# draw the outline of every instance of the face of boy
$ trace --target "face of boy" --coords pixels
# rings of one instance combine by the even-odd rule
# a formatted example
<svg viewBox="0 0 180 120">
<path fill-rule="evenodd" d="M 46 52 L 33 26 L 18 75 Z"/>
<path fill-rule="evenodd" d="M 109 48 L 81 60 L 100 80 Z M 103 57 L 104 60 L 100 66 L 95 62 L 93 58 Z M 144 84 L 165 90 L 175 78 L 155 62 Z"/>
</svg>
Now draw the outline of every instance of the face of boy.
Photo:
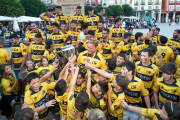
<svg viewBox="0 0 180 120">
<path fill-rule="evenodd" d="M 125 67 L 127 66 L 123 66 L 121 70 L 121 74 L 124 76 L 128 76 L 130 74 L 127 68 Z"/>
<path fill-rule="evenodd" d="M 40 83 L 40 79 L 38 78 L 34 78 L 36 79 L 32 79 L 30 83 L 31 84 L 28 84 L 30 88 L 31 86 L 31 90 L 32 89 L 35 91 L 39 91 Z"/>
<path fill-rule="evenodd" d="M 6 66 L 5 69 L 5 73 L 10 74 L 11 72 L 11 68 L 8 66 Z"/>
<path fill-rule="evenodd" d="M 78 74 L 77 80 L 77 84 L 80 85 L 81 85 L 84 80 L 82 76 L 80 75 L 82 74 Z"/>
<path fill-rule="evenodd" d="M 115 78 L 112 82 L 114 87 L 117 88 L 118 88 L 117 83 Z"/>
<path fill-rule="evenodd" d="M 141 52 L 141 59 L 142 63 L 147 63 L 145 62 L 150 61 L 151 57 L 149 57 L 148 52 Z"/>
<path fill-rule="evenodd" d="M 40 44 L 42 42 L 42 38 L 36 38 L 35 36 L 35 40 L 36 44 Z"/>
<path fill-rule="evenodd" d="M 170 75 L 166 73 L 163 73 L 164 80 L 167 81 L 173 78 L 174 76 L 175 75 L 171 74 Z"/>
<path fill-rule="evenodd" d="M 100 90 L 100 87 L 98 83 L 97 84 L 93 86 L 92 90 L 94 94 L 99 94 Z"/>
<path fill-rule="evenodd" d="M 107 84 L 108 80 L 108 79 L 100 75 L 99 80 L 102 81 L 106 82 Z"/>
<path fill-rule="evenodd" d="M 48 66 L 48 62 L 46 58 L 45 57 L 42 61 L 43 66 L 46 67 Z"/>
<path fill-rule="evenodd" d="M 117 59 L 117 65 L 121 65 L 124 61 L 125 62 L 124 58 L 120 56 L 118 56 Z"/>
<path fill-rule="evenodd" d="M 27 61 L 26 64 L 27 67 L 32 69 L 34 64 L 32 61 Z"/>
</svg>

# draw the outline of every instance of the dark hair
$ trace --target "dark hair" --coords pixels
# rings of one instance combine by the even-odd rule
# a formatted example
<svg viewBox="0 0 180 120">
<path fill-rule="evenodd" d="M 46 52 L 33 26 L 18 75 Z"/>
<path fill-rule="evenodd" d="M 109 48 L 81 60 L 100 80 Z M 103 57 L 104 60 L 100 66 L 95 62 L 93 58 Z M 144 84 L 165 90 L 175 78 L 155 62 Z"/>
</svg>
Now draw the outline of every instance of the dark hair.
<svg viewBox="0 0 180 120">
<path fill-rule="evenodd" d="M 77 21 L 73 20 L 73 21 L 70 22 L 73 23 L 77 24 Z"/>
<path fill-rule="evenodd" d="M 153 53 L 151 49 L 149 48 L 145 48 L 140 52 L 142 53 L 143 52 L 147 52 L 149 57 L 152 57 L 153 55 Z"/>
<path fill-rule="evenodd" d="M 106 8 L 101 7 L 100 7 L 98 12 L 102 11 Z"/>
<path fill-rule="evenodd" d="M 80 53 L 86 50 L 83 46 L 79 46 L 77 49 L 78 53 Z"/>
<path fill-rule="evenodd" d="M 157 51 L 157 47 L 154 45 L 149 45 L 148 48 L 150 48 L 152 50 L 153 54 L 154 55 L 155 55 Z"/>
<path fill-rule="evenodd" d="M 27 58 L 25 62 L 26 63 L 28 61 L 32 61 L 34 64 L 34 60 L 31 58 Z"/>
<path fill-rule="evenodd" d="M 159 33 L 160 32 L 160 28 L 158 27 L 156 27 L 156 29 Z"/>
<path fill-rule="evenodd" d="M 67 26 L 66 25 L 65 23 L 61 23 L 60 26 L 63 25 Z"/>
<path fill-rule="evenodd" d="M 0 67 L 0 83 L 1 81 L 1 80 L 4 76 L 5 71 L 5 67 L 9 65 L 5 64 L 1 64 Z"/>
<path fill-rule="evenodd" d="M 138 39 L 138 37 L 140 37 L 144 34 L 140 32 L 137 32 L 135 35 L 136 42 Z"/>
<path fill-rule="evenodd" d="M 28 21 L 27 26 L 32 24 L 30 23 L 32 22 L 29 22 Z"/>
<path fill-rule="evenodd" d="M 12 38 L 17 39 L 18 39 L 18 35 L 16 34 L 12 34 L 11 36 L 10 34 L 10 39 L 14 39 Z"/>
<path fill-rule="evenodd" d="M 128 27 L 128 30 L 133 30 L 133 28 L 132 27 Z"/>
<path fill-rule="evenodd" d="M 80 69 L 78 74 L 80 74 L 83 79 L 85 79 L 85 75 Z"/>
<path fill-rule="evenodd" d="M 70 36 L 68 36 L 65 41 L 66 44 L 68 42 L 66 41 L 71 41 L 72 43 L 72 38 L 71 40 Z"/>
<path fill-rule="evenodd" d="M 175 74 L 177 70 L 177 67 L 175 63 L 169 62 L 167 63 L 165 63 L 162 67 L 162 68 L 163 73 L 171 74 Z"/>
<path fill-rule="evenodd" d="M 180 29 L 175 29 L 177 30 L 173 30 L 177 32 L 177 34 L 180 34 Z"/>
<path fill-rule="evenodd" d="M 95 10 L 92 8 L 94 7 L 89 7 L 88 10 L 89 11 Z"/>
<path fill-rule="evenodd" d="M 4 42 L 4 37 L 0 37 L 0 44 L 1 46 Z"/>
<path fill-rule="evenodd" d="M 106 94 L 108 90 L 108 84 L 106 82 L 102 81 L 98 81 L 97 85 L 98 83 L 100 87 L 100 93 L 101 91 L 102 95 Z"/>
<path fill-rule="evenodd" d="M 104 21 L 103 20 L 99 20 L 98 23 L 100 23 L 104 24 Z"/>
<path fill-rule="evenodd" d="M 77 9 L 82 9 L 82 7 L 81 6 L 77 6 L 76 10 Z"/>
<path fill-rule="evenodd" d="M 51 70 L 47 69 L 42 69 L 39 74 L 40 78 L 41 78 Z"/>
<path fill-rule="evenodd" d="M 89 30 L 88 33 L 89 34 L 94 36 L 94 34 L 95 34 L 93 30 Z"/>
<path fill-rule="evenodd" d="M 164 108 L 168 115 L 168 118 L 171 120 L 180 120 L 180 105 L 173 103 L 172 103 L 168 101 L 166 103 L 165 101 Z"/>
<path fill-rule="evenodd" d="M 66 58 L 62 57 L 60 57 L 59 61 L 59 65 L 61 68 L 62 70 L 64 67 L 68 62 L 68 60 Z"/>
<path fill-rule="evenodd" d="M 126 38 L 131 37 L 132 34 L 128 32 L 125 32 L 124 35 L 124 39 L 128 39 Z"/>
<path fill-rule="evenodd" d="M 116 17 L 114 21 L 116 25 L 117 22 L 120 22 L 118 21 L 123 19 L 119 17 L 118 17 Z"/>
<path fill-rule="evenodd" d="M 38 33 L 34 35 L 36 36 L 34 37 L 38 38 L 42 38 L 42 35 L 39 33 Z"/>
<path fill-rule="evenodd" d="M 40 77 L 37 73 L 34 72 L 30 73 L 27 77 L 27 83 L 30 84 L 32 79 L 40 78 Z"/>
<path fill-rule="evenodd" d="M 134 75 L 135 69 L 135 64 L 133 62 L 129 61 L 126 61 L 122 63 L 122 66 L 127 68 L 128 71 L 132 71 L 132 75 Z"/>
<path fill-rule="evenodd" d="M 67 84 L 65 80 L 61 79 L 62 80 L 59 80 L 56 84 L 54 89 L 57 93 L 58 96 L 62 96 L 65 92 L 67 88 Z"/>
<path fill-rule="evenodd" d="M 60 6 L 56 6 L 56 8 L 61 9 L 63 8 Z"/>
<path fill-rule="evenodd" d="M 59 75 L 62 70 L 63 69 L 58 69 L 57 71 L 56 69 L 55 76 L 55 80 L 58 80 L 59 79 Z"/>
<path fill-rule="evenodd" d="M 38 25 L 37 22 L 31 22 L 31 24 L 35 24 Z"/>
<path fill-rule="evenodd" d="M 120 86 L 123 90 L 127 88 L 125 87 L 127 87 L 129 83 L 129 79 L 127 77 L 120 74 L 117 74 L 116 77 L 116 79 L 115 79 L 118 86 Z"/>
<path fill-rule="evenodd" d="M 24 95 L 25 89 L 26 84 L 27 86 L 27 79 L 28 71 L 26 70 L 21 70 L 18 75 L 18 86 L 17 84 L 18 88 L 17 86 L 18 91 L 17 89 L 18 95 Z"/>
<path fill-rule="evenodd" d="M 42 56 L 40 60 L 40 66 L 43 66 L 42 62 L 44 58 L 47 59 L 48 62 L 48 60 L 47 56 Z"/>
<path fill-rule="evenodd" d="M 85 109 L 89 107 L 89 96 L 86 92 L 82 92 L 82 90 L 76 98 L 75 101 L 75 106 L 78 111 L 83 112 L 84 112 Z"/>
<path fill-rule="evenodd" d="M 116 67 L 116 62 L 111 59 L 108 59 L 107 61 L 109 69 L 109 70 L 113 71 Z"/>
<path fill-rule="evenodd" d="M 124 53 L 120 53 L 116 56 L 118 57 L 119 56 L 124 58 L 125 61 L 126 59 L 126 54 Z"/>
<path fill-rule="evenodd" d="M 59 27 L 58 23 L 52 23 L 51 26 Z"/>
<path fill-rule="evenodd" d="M 83 29 L 84 29 L 88 28 L 88 24 L 87 23 L 83 23 L 81 27 Z"/>
<path fill-rule="evenodd" d="M 26 108 L 22 110 L 18 113 L 16 115 L 14 119 L 15 120 L 34 120 L 34 114 L 33 109 L 29 108 Z"/>
<path fill-rule="evenodd" d="M 107 34 L 109 34 L 109 29 L 105 28 L 102 30 L 107 32 Z"/>
<path fill-rule="evenodd" d="M 165 36 L 161 36 L 160 39 L 161 44 L 166 44 L 168 40 L 169 39 Z"/>
</svg>

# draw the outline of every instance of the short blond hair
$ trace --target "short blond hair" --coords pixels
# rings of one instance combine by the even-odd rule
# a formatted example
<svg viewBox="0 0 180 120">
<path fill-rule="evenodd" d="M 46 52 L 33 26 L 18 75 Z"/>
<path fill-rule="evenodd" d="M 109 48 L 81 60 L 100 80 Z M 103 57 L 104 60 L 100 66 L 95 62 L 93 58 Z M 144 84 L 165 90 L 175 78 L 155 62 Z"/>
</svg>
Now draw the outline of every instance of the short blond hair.
<svg viewBox="0 0 180 120">
<path fill-rule="evenodd" d="M 93 109 L 91 109 L 89 113 L 89 117 L 88 120 L 106 120 L 105 114 L 99 109 L 97 108 Z"/>
<path fill-rule="evenodd" d="M 97 47 L 99 43 L 97 39 L 93 38 L 92 38 L 90 39 L 89 39 L 87 43 L 89 43 L 93 45 L 95 46 L 93 47 Z"/>
</svg>

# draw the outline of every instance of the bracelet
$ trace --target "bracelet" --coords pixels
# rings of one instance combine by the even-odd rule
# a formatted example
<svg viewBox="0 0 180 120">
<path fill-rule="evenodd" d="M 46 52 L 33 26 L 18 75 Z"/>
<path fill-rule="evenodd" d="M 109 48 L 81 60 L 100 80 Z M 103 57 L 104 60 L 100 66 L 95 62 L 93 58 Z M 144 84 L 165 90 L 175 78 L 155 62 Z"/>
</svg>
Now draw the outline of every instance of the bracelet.
<svg viewBox="0 0 180 120">
<path fill-rule="evenodd" d="M 158 59 L 161 59 L 161 56 L 158 56 Z"/>
<path fill-rule="evenodd" d="M 47 108 L 46 103 L 43 103 L 44 107 Z"/>
</svg>

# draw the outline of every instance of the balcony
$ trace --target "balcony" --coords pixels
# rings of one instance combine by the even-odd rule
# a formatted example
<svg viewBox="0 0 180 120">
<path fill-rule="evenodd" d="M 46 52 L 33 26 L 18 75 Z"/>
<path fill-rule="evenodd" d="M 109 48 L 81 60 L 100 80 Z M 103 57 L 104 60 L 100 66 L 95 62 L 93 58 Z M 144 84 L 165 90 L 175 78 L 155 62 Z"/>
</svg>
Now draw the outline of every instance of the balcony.
<svg viewBox="0 0 180 120">
<path fill-rule="evenodd" d="M 156 5 L 160 5 L 160 3 L 158 2 L 155 3 Z"/>
<path fill-rule="evenodd" d="M 138 2 L 135 2 L 134 5 L 138 5 Z"/>
<path fill-rule="evenodd" d="M 145 2 L 141 2 L 141 5 L 145 5 Z"/>
<path fill-rule="evenodd" d="M 152 5 L 153 3 L 152 2 L 148 2 L 148 5 Z"/>
<path fill-rule="evenodd" d="M 174 4 L 174 1 L 170 1 L 169 5 L 170 4 Z"/>
<path fill-rule="evenodd" d="M 92 2 L 92 5 L 95 6 L 96 5 L 95 2 Z"/>
<path fill-rule="evenodd" d="M 175 11 L 175 9 L 171 8 L 170 7 L 169 11 Z"/>
<path fill-rule="evenodd" d="M 86 5 L 90 5 L 90 3 L 91 2 L 87 1 Z"/>
<path fill-rule="evenodd" d="M 98 6 L 102 6 L 102 3 L 100 2 L 98 2 Z"/>
</svg>

